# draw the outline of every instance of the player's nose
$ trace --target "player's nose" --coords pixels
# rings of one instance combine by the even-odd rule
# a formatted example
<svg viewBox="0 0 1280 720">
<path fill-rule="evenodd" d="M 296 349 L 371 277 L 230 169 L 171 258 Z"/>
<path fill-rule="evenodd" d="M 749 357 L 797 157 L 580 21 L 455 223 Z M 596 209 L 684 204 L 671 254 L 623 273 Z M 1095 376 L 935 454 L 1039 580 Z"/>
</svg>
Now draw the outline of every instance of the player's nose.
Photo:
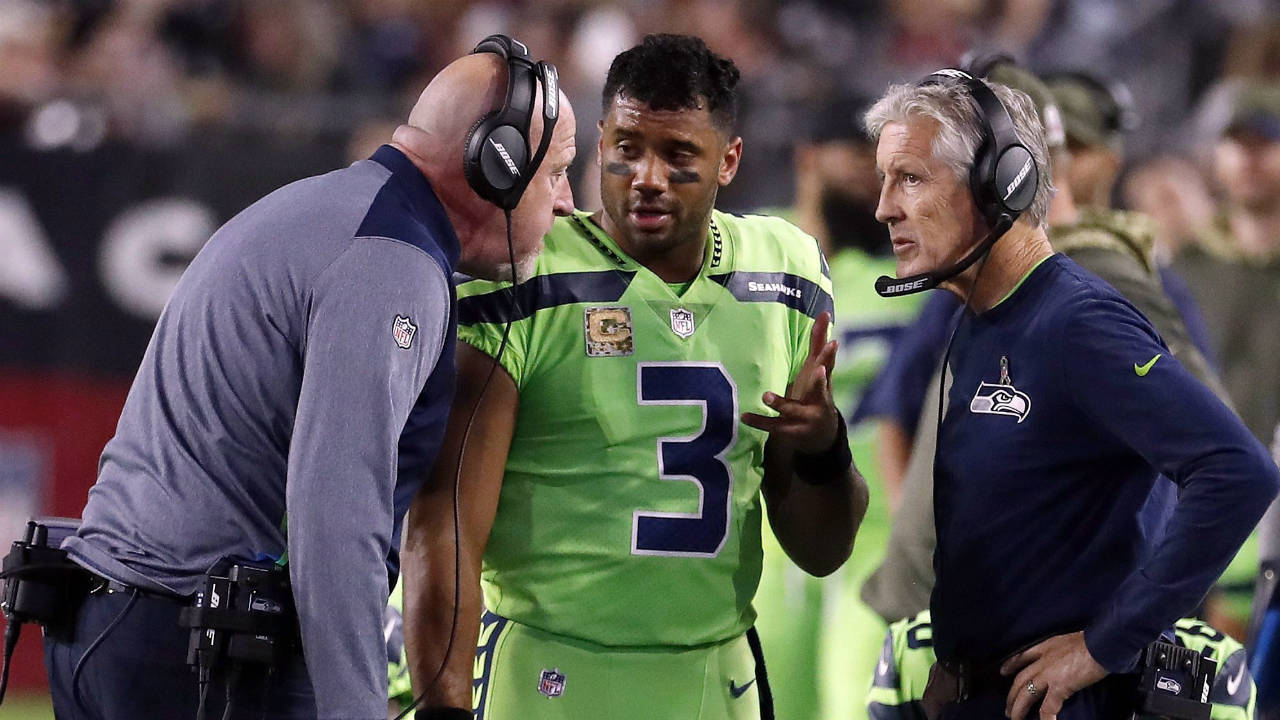
<svg viewBox="0 0 1280 720">
<path fill-rule="evenodd" d="M 650 154 L 638 161 L 632 180 L 632 187 L 646 194 L 659 194 L 666 191 L 668 179 L 668 169 L 665 163 L 654 155 Z"/>
</svg>

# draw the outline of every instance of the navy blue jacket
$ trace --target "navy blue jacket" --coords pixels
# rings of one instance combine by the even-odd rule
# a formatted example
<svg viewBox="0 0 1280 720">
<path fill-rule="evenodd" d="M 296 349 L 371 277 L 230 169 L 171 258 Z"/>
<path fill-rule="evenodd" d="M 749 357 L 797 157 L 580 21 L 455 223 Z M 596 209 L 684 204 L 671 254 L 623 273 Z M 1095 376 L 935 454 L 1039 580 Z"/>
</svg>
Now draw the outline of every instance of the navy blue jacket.
<svg viewBox="0 0 1280 720">
<path fill-rule="evenodd" d="M 1146 319 L 1111 287 L 1060 254 L 1039 264 L 1009 298 L 981 315 L 966 314 L 957 331 L 949 365 L 954 378 L 936 459 L 934 500 L 938 539 L 934 562 L 937 579 L 931 603 L 938 656 L 945 659 L 991 662 L 1043 637 L 1083 629 L 1090 654 L 1112 673 L 1130 670 L 1143 647 L 1199 603 L 1280 488 L 1280 475 L 1265 451 L 1233 413 L 1171 356 Z M 1161 534 L 1155 514 L 1141 512 L 1161 473 L 1178 485 L 1178 501 Z"/>
</svg>

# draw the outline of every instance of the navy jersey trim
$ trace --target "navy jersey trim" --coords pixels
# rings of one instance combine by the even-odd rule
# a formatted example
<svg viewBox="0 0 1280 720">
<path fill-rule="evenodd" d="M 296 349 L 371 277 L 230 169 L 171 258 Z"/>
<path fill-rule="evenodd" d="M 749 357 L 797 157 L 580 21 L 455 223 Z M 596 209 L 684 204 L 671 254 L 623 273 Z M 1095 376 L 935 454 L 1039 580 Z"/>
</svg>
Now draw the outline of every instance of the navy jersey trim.
<svg viewBox="0 0 1280 720">
<path fill-rule="evenodd" d="M 498 642 L 508 623 L 508 619 L 485 610 L 481 622 L 481 636 L 488 632 L 487 640 L 476 648 L 476 660 L 482 667 L 478 677 L 473 680 L 474 718 L 484 718 L 485 714 L 494 656 Z"/>
<path fill-rule="evenodd" d="M 457 268 L 460 255 L 459 241 L 444 208 L 425 176 L 400 151 L 389 145 L 383 145 L 369 158 L 391 171 L 391 175 L 376 195 L 354 236 L 359 237 L 373 236 L 399 239 L 414 245 L 441 260 L 447 276 Z"/>
<path fill-rule="evenodd" d="M 481 323 L 500 323 L 523 320 L 542 310 L 568 304 L 587 302 L 616 302 L 622 297 L 636 273 L 611 270 L 605 271 L 559 273 L 537 276 L 515 287 L 519 308 L 513 308 L 508 289 L 504 288 L 478 295 L 459 299 L 459 321 L 463 326 Z"/>
<path fill-rule="evenodd" d="M 822 312 L 828 312 L 834 317 L 834 305 L 832 296 L 812 281 L 790 273 L 772 272 L 752 272 L 737 271 L 726 274 L 712 275 L 710 279 L 722 285 L 740 302 L 778 302 L 815 319 Z"/>
</svg>

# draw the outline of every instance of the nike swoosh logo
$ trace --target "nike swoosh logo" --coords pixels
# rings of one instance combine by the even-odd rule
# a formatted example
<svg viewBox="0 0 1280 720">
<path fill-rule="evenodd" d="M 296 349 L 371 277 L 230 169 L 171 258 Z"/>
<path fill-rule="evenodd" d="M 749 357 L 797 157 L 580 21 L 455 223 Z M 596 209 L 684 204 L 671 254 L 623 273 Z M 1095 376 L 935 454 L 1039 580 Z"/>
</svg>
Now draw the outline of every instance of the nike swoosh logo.
<svg viewBox="0 0 1280 720">
<path fill-rule="evenodd" d="M 1134 364 L 1134 370 L 1137 376 L 1141 377 L 1145 377 L 1154 365 L 1163 355 L 1162 354 L 1158 354 L 1145 364 L 1143 365 Z"/>
<path fill-rule="evenodd" d="M 1228 696 L 1234 697 L 1240 686 L 1243 679 L 1246 666 L 1243 661 L 1234 677 L 1229 677 L 1227 680 L 1226 688 Z"/>
<path fill-rule="evenodd" d="M 729 684 L 729 690 L 733 698 L 740 698 L 754 684 L 755 680 L 754 677 L 751 681 L 741 686 L 737 686 L 735 682 L 732 679 Z"/>
</svg>

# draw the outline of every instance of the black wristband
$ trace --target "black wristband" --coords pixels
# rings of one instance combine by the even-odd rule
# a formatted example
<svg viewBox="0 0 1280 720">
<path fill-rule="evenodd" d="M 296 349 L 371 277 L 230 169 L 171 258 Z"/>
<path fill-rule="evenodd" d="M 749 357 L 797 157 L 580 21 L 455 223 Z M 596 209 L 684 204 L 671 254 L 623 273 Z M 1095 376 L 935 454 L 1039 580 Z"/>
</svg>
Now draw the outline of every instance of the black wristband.
<svg viewBox="0 0 1280 720">
<path fill-rule="evenodd" d="M 414 716 L 415 720 L 473 720 L 473 712 L 462 708 L 437 706 L 439 707 L 433 707 L 423 708 L 416 711 Z"/>
<path fill-rule="evenodd" d="M 852 457 L 848 442 L 847 429 L 844 419 L 837 410 L 838 426 L 836 436 L 831 446 L 825 450 L 812 454 L 798 452 L 794 453 L 793 468 L 797 477 L 810 485 L 825 485 L 837 481 L 852 464 Z"/>
</svg>

